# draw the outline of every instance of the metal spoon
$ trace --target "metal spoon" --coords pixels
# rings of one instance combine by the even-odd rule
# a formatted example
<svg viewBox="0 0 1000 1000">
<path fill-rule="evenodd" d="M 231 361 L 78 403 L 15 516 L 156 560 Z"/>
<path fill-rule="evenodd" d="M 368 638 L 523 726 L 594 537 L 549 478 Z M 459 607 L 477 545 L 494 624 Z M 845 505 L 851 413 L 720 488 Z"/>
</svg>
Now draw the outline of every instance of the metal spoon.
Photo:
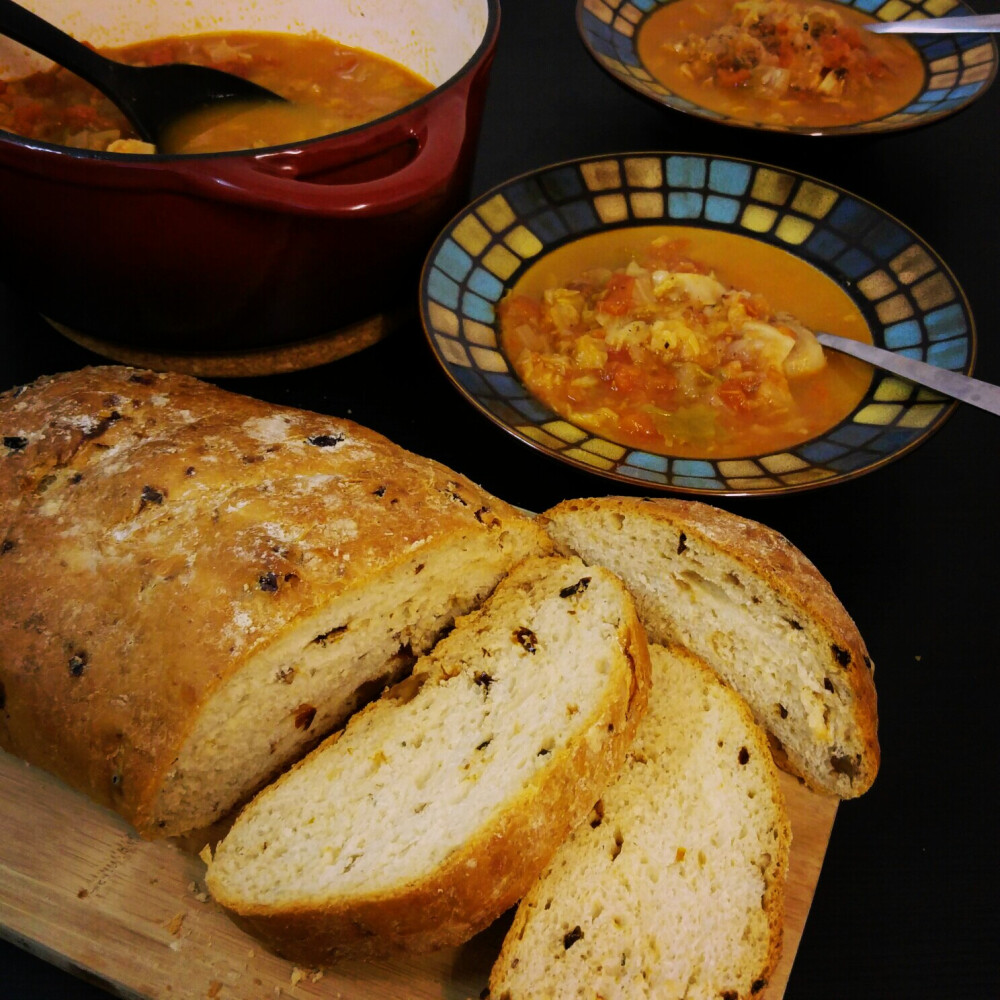
<svg viewBox="0 0 1000 1000">
<path fill-rule="evenodd" d="M 98 89 L 113 101 L 129 119 L 142 139 L 157 144 L 165 128 L 180 116 L 218 101 L 284 101 L 280 96 L 247 80 L 212 68 L 178 63 L 147 67 L 131 66 L 106 58 L 12 0 L 0 0 L 0 33 L 23 44 L 76 74 Z"/>
<path fill-rule="evenodd" d="M 875 366 L 898 375 L 911 382 L 922 385 L 948 396 L 1000 416 L 1000 387 L 959 373 L 944 369 L 865 343 L 820 331 L 815 337 L 823 346 L 857 357 Z"/>
<path fill-rule="evenodd" d="M 977 15 L 931 18 L 914 18 L 904 20 L 865 24 L 865 29 L 875 34 L 927 34 L 950 33 L 981 33 L 1000 32 L 1000 14 Z"/>
</svg>

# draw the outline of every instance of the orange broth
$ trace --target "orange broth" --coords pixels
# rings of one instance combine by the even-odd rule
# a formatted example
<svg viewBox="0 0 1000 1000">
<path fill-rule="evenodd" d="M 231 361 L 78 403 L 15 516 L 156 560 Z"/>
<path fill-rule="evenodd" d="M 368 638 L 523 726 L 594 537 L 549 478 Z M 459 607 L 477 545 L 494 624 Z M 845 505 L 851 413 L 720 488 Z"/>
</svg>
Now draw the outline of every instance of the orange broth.
<svg viewBox="0 0 1000 1000">
<path fill-rule="evenodd" d="M 788 9 L 807 19 L 809 11 L 823 11 L 842 25 L 837 29 L 804 40 L 804 48 L 793 48 L 790 42 L 769 29 L 765 37 L 767 66 L 755 62 L 762 47 L 742 30 L 739 42 L 719 40 L 744 8 L 730 0 L 677 0 L 660 8 L 642 24 L 637 43 L 638 54 L 649 72 L 674 93 L 701 106 L 739 120 L 786 126 L 823 128 L 850 125 L 883 117 L 908 105 L 924 86 L 925 72 L 921 57 L 905 38 L 864 32 L 863 25 L 875 20 L 847 5 L 810 0 L 781 0 L 781 4 L 752 0 L 762 9 Z M 807 58 L 821 67 L 822 78 L 830 72 L 831 92 L 824 93 L 823 79 L 817 75 L 816 89 L 810 89 L 806 69 Z M 773 86 L 769 72 L 785 78 L 782 87 Z"/>
<path fill-rule="evenodd" d="M 159 151 L 171 153 L 201 153 L 256 148 L 299 141 L 341 131 L 387 115 L 423 97 L 434 88 L 427 81 L 393 61 L 366 50 L 349 47 L 314 33 L 303 35 L 269 32 L 221 32 L 156 39 L 102 52 L 112 58 L 134 65 L 154 65 L 177 62 L 210 66 L 251 80 L 285 97 L 290 104 L 269 103 L 193 113 L 178 121 L 168 132 Z M 78 148 L 127 152 L 155 152 L 134 144 L 138 137 L 129 122 L 106 97 L 65 69 L 56 67 L 19 80 L 0 82 L 0 127 L 26 137 Z"/>
<path fill-rule="evenodd" d="M 763 363 L 755 373 L 732 352 L 737 335 L 721 338 L 715 367 L 711 370 L 703 355 L 670 358 L 678 348 L 660 353 L 622 341 L 618 333 L 634 320 L 645 321 L 649 330 L 660 315 L 655 304 L 624 307 L 629 271 L 640 274 L 651 253 L 657 266 L 709 276 L 695 281 L 718 282 L 734 297 L 726 315 L 759 324 L 789 314 L 804 326 L 871 343 L 868 324 L 848 295 L 832 280 L 811 265 L 781 249 L 736 234 L 707 229 L 668 226 L 608 230 L 557 248 L 527 270 L 498 307 L 502 346 L 525 386 L 555 412 L 597 435 L 632 448 L 690 458 L 731 458 L 776 452 L 815 437 L 845 418 L 864 396 L 872 371 L 865 363 L 815 346 L 826 361 L 820 371 L 788 380 Z M 557 334 L 548 319 L 563 303 L 578 309 L 579 321 L 562 317 L 563 329 Z M 591 321 L 596 312 L 608 308 L 614 316 L 601 315 L 605 329 Z M 698 303 L 688 316 L 710 312 Z M 579 305 L 584 300 L 597 305 L 589 311 Z M 667 331 L 677 321 L 664 320 Z"/>
</svg>

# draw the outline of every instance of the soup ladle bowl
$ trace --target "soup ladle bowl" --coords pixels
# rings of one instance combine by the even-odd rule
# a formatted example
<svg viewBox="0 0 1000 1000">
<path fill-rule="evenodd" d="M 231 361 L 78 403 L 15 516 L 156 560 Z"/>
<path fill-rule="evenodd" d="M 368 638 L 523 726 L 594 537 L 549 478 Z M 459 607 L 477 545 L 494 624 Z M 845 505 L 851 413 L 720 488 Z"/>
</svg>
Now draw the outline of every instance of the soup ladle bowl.
<svg viewBox="0 0 1000 1000">
<path fill-rule="evenodd" d="M 44 19 L 11 0 L 0 0 L 0 32 L 76 74 L 102 92 L 125 114 L 143 140 L 158 146 L 168 127 L 189 113 L 223 101 L 243 106 L 285 100 L 273 92 L 238 76 L 208 67 L 176 63 L 152 66 L 131 66 L 105 57 Z"/>
</svg>

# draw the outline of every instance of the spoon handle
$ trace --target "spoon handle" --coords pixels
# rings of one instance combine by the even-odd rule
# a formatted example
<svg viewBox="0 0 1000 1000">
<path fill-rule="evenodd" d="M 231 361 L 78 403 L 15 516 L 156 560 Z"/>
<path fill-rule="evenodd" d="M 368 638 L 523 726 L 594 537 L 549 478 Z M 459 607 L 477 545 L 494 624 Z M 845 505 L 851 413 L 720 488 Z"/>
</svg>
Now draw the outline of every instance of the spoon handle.
<svg viewBox="0 0 1000 1000">
<path fill-rule="evenodd" d="M 898 375 L 909 381 L 928 387 L 948 396 L 1000 416 L 1000 387 L 865 343 L 823 332 L 816 334 L 817 340 L 824 346 L 861 359 L 875 366 Z"/>
<path fill-rule="evenodd" d="M 101 90 L 116 89 L 121 82 L 121 76 L 131 68 L 107 59 L 52 24 L 12 0 L 0 0 L 0 33 L 28 47 L 74 73 Z M 123 110 L 132 118 L 129 107 L 123 106 Z M 133 125 L 140 126 L 133 118 Z M 146 131 L 143 127 L 140 134 Z"/>
<path fill-rule="evenodd" d="M 883 34 L 925 34 L 948 33 L 977 33 L 1000 32 L 1000 14 L 986 14 L 982 15 L 959 16 L 932 18 L 913 18 L 904 20 L 883 22 L 865 25 L 865 29 L 872 33 Z"/>
</svg>

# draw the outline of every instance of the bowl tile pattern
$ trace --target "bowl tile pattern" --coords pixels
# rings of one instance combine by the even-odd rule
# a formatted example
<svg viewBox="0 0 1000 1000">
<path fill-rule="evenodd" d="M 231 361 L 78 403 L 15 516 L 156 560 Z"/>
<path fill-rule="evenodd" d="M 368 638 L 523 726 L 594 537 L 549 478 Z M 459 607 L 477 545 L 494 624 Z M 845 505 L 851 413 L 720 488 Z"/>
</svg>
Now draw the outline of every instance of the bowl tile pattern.
<svg viewBox="0 0 1000 1000">
<path fill-rule="evenodd" d="M 865 473 L 914 448 L 939 426 L 955 406 L 953 401 L 883 372 L 875 372 L 866 396 L 846 419 L 823 435 L 782 452 L 735 459 L 689 459 L 634 450 L 584 431 L 550 410 L 522 384 L 502 350 L 496 324 L 496 305 L 524 269 L 555 247 L 609 227 L 667 224 L 725 229 L 781 247 L 828 274 L 853 298 L 868 322 L 875 344 L 950 370 L 970 373 L 975 355 L 974 325 L 964 295 L 944 263 L 911 231 L 873 205 L 823 181 L 769 165 L 725 157 L 674 153 L 640 153 L 590 158 L 551 166 L 508 182 L 481 197 L 454 219 L 432 248 L 421 274 L 421 316 L 432 350 L 459 391 L 490 419 L 532 446 L 559 459 L 613 479 L 681 492 L 724 495 L 770 494 L 833 483 Z"/>
</svg>

